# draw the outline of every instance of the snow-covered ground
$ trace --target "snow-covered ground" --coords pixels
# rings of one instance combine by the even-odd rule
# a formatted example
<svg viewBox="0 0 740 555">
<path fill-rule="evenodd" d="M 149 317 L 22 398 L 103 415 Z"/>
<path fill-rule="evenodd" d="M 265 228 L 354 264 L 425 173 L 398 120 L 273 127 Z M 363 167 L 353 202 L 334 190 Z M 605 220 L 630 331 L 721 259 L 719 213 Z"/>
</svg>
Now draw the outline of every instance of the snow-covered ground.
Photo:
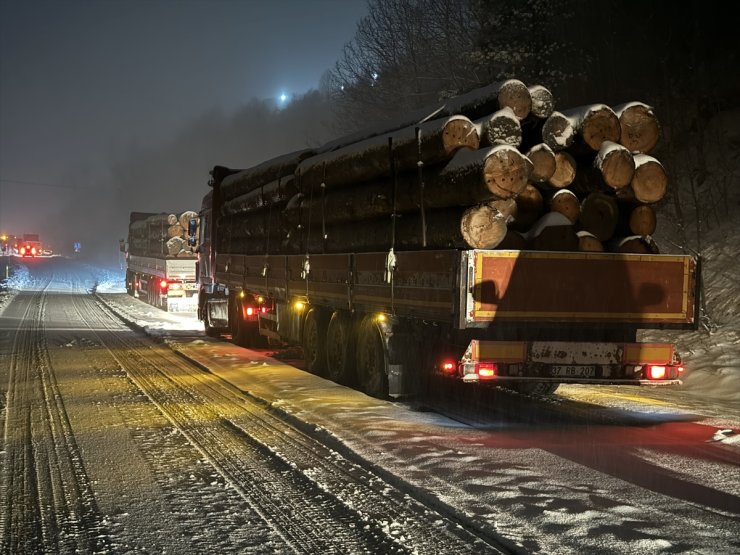
<svg viewBox="0 0 740 555">
<path fill-rule="evenodd" d="M 687 369 L 684 386 L 674 389 L 686 403 L 674 403 L 669 391 L 648 395 L 645 388 L 616 388 L 606 393 L 594 387 L 570 386 L 559 389 L 560 396 L 648 415 L 643 426 L 578 425 L 565 427 L 529 426 L 506 420 L 494 428 L 476 429 L 436 413 L 415 411 L 408 404 L 380 401 L 314 376 L 261 352 L 251 351 L 203 336 L 202 326 L 193 315 L 167 314 L 124 294 L 123 271 L 87 266 L 85 283 L 130 322 L 271 407 L 310 434 L 323 439 L 341 453 L 360 459 L 391 483 L 402 483 L 433 504 L 441 503 L 459 512 L 462 520 L 488 526 L 524 552 L 555 553 L 605 552 L 610 553 L 696 552 L 731 553 L 739 549 L 740 482 L 737 471 L 740 464 L 740 418 L 711 407 L 740 406 L 740 310 L 737 305 L 740 250 L 728 236 L 727 242 L 718 241 L 705 262 L 706 293 L 712 322 L 711 331 L 645 333 L 642 340 L 675 340 L 684 354 Z M 9 284 L 13 289 L 34 287 L 28 271 L 21 263 Z M 693 418 L 697 406 L 706 411 L 701 418 Z M 1 303 L 12 295 L 0 291 Z"/>
</svg>

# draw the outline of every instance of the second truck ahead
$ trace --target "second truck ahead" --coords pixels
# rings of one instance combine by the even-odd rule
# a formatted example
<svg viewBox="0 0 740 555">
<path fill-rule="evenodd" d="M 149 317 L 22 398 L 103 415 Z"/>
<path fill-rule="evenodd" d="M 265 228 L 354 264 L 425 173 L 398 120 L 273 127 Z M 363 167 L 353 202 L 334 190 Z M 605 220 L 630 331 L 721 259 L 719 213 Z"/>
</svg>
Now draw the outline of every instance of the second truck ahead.
<svg viewBox="0 0 740 555">
<path fill-rule="evenodd" d="M 196 279 L 196 265 L 197 257 L 185 238 L 186 230 L 190 220 L 197 216 L 195 212 L 185 212 L 178 217 L 164 213 L 148 213 L 132 212 L 130 218 L 128 242 L 122 241 L 122 249 L 125 253 L 127 262 L 126 283 L 127 292 L 158 308 L 173 312 L 196 312 L 198 298 Z"/>
</svg>

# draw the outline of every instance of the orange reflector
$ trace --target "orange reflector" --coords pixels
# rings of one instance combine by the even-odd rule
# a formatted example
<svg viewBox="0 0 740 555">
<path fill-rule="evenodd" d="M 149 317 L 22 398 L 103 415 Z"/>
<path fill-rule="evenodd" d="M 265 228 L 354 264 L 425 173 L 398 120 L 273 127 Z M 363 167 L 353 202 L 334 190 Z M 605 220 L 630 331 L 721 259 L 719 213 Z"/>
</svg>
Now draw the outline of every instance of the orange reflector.
<svg viewBox="0 0 740 555">
<path fill-rule="evenodd" d="M 647 375 L 648 379 L 655 380 L 663 380 L 666 376 L 666 366 L 650 365 L 647 369 Z"/>
</svg>

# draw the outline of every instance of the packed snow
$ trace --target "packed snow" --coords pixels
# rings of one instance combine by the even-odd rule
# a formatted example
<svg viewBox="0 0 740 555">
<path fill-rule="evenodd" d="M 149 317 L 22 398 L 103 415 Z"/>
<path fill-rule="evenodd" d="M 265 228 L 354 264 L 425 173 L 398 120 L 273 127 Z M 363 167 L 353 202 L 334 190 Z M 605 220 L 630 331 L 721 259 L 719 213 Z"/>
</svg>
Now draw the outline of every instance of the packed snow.
<svg viewBox="0 0 740 555">
<path fill-rule="evenodd" d="M 340 454 L 362 460 L 388 482 L 413 488 L 417 496 L 457 512 L 463 522 L 490 527 L 521 551 L 545 553 L 698 551 L 731 552 L 740 547 L 735 539 L 740 536 L 737 469 L 740 461 L 740 311 L 736 304 L 740 249 L 729 239 L 709 257 L 705 268 L 706 292 L 713 320 L 697 332 L 645 332 L 642 340 L 675 340 L 685 355 L 685 384 L 672 393 L 641 388 L 600 388 L 585 386 L 560 386 L 559 397 L 590 402 L 644 417 L 644 426 L 530 426 L 506 419 L 481 430 L 434 412 L 415 410 L 411 404 L 378 400 L 307 373 L 289 361 L 270 356 L 272 351 L 252 351 L 205 337 L 195 314 L 167 314 L 125 294 L 123 270 L 85 266 L 87 287 L 136 328 L 163 340 L 177 351 L 266 404 L 307 433 L 324 440 Z M 16 260 L 13 274 L 0 298 L 6 305 L 14 290 L 34 287 L 27 268 Z M 694 510 L 706 504 L 709 510 Z"/>
</svg>

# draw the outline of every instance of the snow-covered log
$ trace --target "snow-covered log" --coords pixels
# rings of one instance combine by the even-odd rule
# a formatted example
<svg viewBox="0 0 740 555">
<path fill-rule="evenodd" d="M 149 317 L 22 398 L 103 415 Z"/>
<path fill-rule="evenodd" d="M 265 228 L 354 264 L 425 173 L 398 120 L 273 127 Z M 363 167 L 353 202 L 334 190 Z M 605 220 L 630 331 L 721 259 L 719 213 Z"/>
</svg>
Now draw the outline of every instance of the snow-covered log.
<svg viewBox="0 0 740 555">
<path fill-rule="evenodd" d="M 375 137 L 306 159 L 297 166 L 296 173 L 300 180 L 300 187 L 304 192 L 324 186 L 328 189 L 346 186 L 391 175 L 391 156 L 397 172 L 416 169 L 420 161 L 425 165 L 434 165 L 448 160 L 460 149 L 477 149 L 479 145 L 479 138 L 475 123 L 463 116 L 452 116 L 401 129 L 389 134 Z"/>
<path fill-rule="evenodd" d="M 555 102 L 554 97 L 551 91 L 542 85 L 534 85 L 528 87 L 531 99 L 531 116 L 541 119 L 546 119 L 554 112 L 555 106 Z"/>
<path fill-rule="evenodd" d="M 551 177 L 548 179 L 547 183 L 554 188 L 564 188 L 570 186 L 573 182 L 577 174 L 577 165 L 575 160 L 569 153 L 562 151 L 558 151 L 554 153 L 555 161 L 555 170 Z"/>
<path fill-rule="evenodd" d="M 551 211 L 560 213 L 567 217 L 571 223 L 575 223 L 578 221 L 580 213 L 580 202 L 575 194 L 568 189 L 561 189 L 554 194 L 550 201 L 550 209 Z"/>
<path fill-rule="evenodd" d="M 304 149 L 271 159 L 245 170 L 234 170 L 220 166 L 216 166 L 211 173 L 214 181 L 221 181 L 221 193 L 223 200 L 229 200 L 249 192 L 278 179 L 293 174 L 299 163 L 313 155 L 315 151 L 308 149 Z"/>
<path fill-rule="evenodd" d="M 668 178 L 664 168 L 658 160 L 651 156 L 644 154 L 634 154 L 635 167 L 635 171 L 629 187 L 620 188 L 617 193 L 620 200 L 627 201 L 632 201 L 642 203 L 654 203 L 662 200 L 667 192 L 668 186 Z"/>
<path fill-rule="evenodd" d="M 490 146 L 501 145 L 520 146 L 522 139 L 522 130 L 520 122 L 511 108 L 507 107 L 494 113 L 475 122 L 477 127 L 481 142 L 481 146 Z"/>
<path fill-rule="evenodd" d="M 556 170 L 557 164 L 555 154 L 551 148 L 543 143 L 541 143 L 534 146 L 527 151 L 526 155 L 533 165 L 530 181 L 537 184 L 545 183 L 552 178 Z"/>
<path fill-rule="evenodd" d="M 554 150 L 561 150 L 569 147 L 574 144 L 575 139 L 579 137 L 584 145 L 592 151 L 598 151 L 604 141 L 619 142 L 621 131 L 619 119 L 613 110 L 605 104 L 593 104 L 559 112 L 553 112 L 544 124 L 542 132 L 543 141 Z"/>
<path fill-rule="evenodd" d="M 226 215 L 241 213 L 246 213 L 262 209 L 267 206 L 286 202 L 298 193 L 297 181 L 293 175 L 280 178 L 243 195 L 241 195 L 225 202 L 223 206 L 223 211 Z"/>
</svg>

